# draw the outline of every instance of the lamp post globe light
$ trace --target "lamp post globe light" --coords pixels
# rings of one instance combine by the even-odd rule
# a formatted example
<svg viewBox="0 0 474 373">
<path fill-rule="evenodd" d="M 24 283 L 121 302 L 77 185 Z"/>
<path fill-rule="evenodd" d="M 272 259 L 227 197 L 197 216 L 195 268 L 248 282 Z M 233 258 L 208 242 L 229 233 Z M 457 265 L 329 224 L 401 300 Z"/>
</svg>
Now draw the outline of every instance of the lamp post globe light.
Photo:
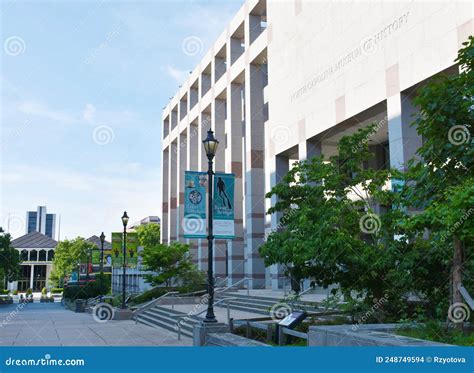
<svg viewBox="0 0 474 373">
<path fill-rule="evenodd" d="M 103 270 L 104 254 L 104 247 L 105 235 L 103 231 L 100 236 L 101 247 L 100 262 L 100 273 L 103 274 Z"/>
<path fill-rule="evenodd" d="M 124 213 L 122 217 L 123 229 L 123 268 L 122 289 L 122 304 L 121 308 L 126 310 L 126 251 L 127 249 L 126 244 L 127 234 L 126 229 L 129 219 L 129 218 L 126 211 L 124 211 Z"/>
<path fill-rule="evenodd" d="M 210 129 L 207 133 L 207 137 L 203 142 L 204 147 L 208 160 L 208 211 L 209 215 L 208 220 L 208 279 L 207 283 L 208 297 L 208 304 L 207 313 L 204 322 L 209 323 L 213 323 L 217 322 L 213 309 L 214 297 L 214 288 L 213 265 L 213 205 L 213 159 L 215 156 L 219 142 L 214 136 L 214 132 Z"/>
</svg>

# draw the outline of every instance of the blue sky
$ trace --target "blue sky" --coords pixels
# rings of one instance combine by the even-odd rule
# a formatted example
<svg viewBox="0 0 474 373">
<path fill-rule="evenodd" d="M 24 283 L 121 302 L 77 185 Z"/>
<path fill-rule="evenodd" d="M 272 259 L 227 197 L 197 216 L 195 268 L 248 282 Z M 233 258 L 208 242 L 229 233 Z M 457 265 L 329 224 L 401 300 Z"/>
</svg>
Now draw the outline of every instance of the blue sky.
<svg viewBox="0 0 474 373">
<path fill-rule="evenodd" d="M 16 238 L 24 233 L 26 210 L 35 210 L 37 205 L 47 205 L 48 211 L 61 214 L 61 238 L 86 237 L 104 231 L 107 236 L 121 227 L 120 218 L 125 208 L 132 221 L 159 214 L 161 202 L 161 110 L 213 43 L 242 4 L 242 0 L 216 1 L 17 1 L 1 1 L 1 37 L 2 43 L 0 73 L 2 134 L 0 142 L 1 168 L 1 210 L 0 225 L 6 228 L 9 220 L 11 234 Z M 196 49 L 187 49 L 182 41 L 194 40 Z"/>
</svg>

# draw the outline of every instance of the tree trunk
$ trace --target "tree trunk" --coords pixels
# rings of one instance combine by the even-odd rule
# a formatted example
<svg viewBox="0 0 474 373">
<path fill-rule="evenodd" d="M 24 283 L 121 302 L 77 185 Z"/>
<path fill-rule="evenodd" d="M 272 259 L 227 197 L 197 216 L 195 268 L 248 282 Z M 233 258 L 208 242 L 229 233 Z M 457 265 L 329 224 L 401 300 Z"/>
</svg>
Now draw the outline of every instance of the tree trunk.
<svg viewBox="0 0 474 373">
<path fill-rule="evenodd" d="M 454 254 L 453 258 L 452 279 L 452 293 L 453 295 L 452 304 L 458 303 L 462 303 L 463 299 L 458 287 L 462 282 L 462 260 L 463 262 L 462 242 L 456 237 L 454 237 Z M 459 330 L 463 330 L 463 322 L 458 322 L 460 323 L 455 323 L 455 328 Z"/>
</svg>

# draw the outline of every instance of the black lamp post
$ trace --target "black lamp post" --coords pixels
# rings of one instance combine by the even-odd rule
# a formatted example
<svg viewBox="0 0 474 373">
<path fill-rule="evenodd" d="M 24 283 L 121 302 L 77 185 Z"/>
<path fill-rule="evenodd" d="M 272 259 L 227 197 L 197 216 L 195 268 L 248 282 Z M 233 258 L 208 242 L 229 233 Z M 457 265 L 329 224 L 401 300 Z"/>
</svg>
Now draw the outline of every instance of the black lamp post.
<svg viewBox="0 0 474 373">
<path fill-rule="evenodd" d="M 213 309 L 214 297 L 214 288 L 213 265 L 213 205 L 213 159 L 216 153 L 218 147 L 219 141 L 215 138 L 212 130 L 208 130 L 207 137 L 203 142 L 208 160 L 208 211 L 209 215 L 208 220 L 208 277 L 207 285 L 208 289 L 208 304 L 207 313 L 204 322 L 209 323 L 217 322 Z"/>
<path fill-rule="evenodd" d="M 89 263 L 91 262 L 91 258 L 92 252 L 90 248 L 87 251 L 87 255 L 86 272 L 86 281 L 89 281 Z"/>
<path fill-rule="evenodd" d="M 122 297 L 122 309 L 126 309 L 126 248 L 127 250 L 126 245 L 127 234 L 126 229 L 129 219 L 129 218 L 126 211 L 124 211 L 124 213 L 121 219 L 122 219 L 123 227 L 124 227 L 123 234 L 123 266 Z"/>
<path fill-rule="evenodd" d="M 104 254 L 104 247 L 105 235 L 103 231 L 100 236 L 101 247 L 100 262 L 100 273 L 103 274 L 103 270 Z"/>
</svg>

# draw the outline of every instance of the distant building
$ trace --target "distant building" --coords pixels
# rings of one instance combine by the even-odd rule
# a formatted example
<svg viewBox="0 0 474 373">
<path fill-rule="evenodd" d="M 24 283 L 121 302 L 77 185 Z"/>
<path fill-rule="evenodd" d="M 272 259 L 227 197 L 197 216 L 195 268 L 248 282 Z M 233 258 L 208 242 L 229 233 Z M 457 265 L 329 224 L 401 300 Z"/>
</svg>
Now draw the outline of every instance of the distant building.
<svg viewBox="0 0 474 373">
<path fill-rule="evenodd" d="M 139 256 L 137 268 L 127 268 L 126 281 L 126 292 L 132 294 L 137 293 L 141 293 L 151 288 L 150 284 L 149 284 L 144 281 L 144 275 L 151 272 L 143 270 L 141 258 Z M 123 275 L 122 268 L 112 268 L 112 292 L 115 294 L 122 292 L 122 279 Z M 130 225 L 129 226 L 128 231 L 133 232 L 137 227 L 150 224 L 160 224 L 160 218 L 157 216 L 147 216 L 139 221 Z M 143 249 L 143 247 L 138 247 L 139 254 Z"/>
<path fill-rule="evenodd" d="M 134 223 L 129 226 L 130 229 L 136 229 L 138 226 L 150 224 L 151 223 L 156 224 L 160 224 L 160 218 L 157 216 L 147 216 L 138 222 Z"/>
<path fill-rule="evenodd" d="M 8 286 L 10 290 L 17 290 L 23 292 L 30 288 L 36 292 L 41 291 L 43 287 L 47 287 L 48 285 L 54 257 L 54 251 L 58 242 L 40 232 L 33 231 L 12 241 L 11 246 L 20 252 L 21 266 L 20 275 L 18 281 L 11 282 Z"/>
<path fill-rule="evenodd" d="M 56 229 L 56 214 L 47 213 L 46 206 L 38 206 L 37 211 L 28 211 L 26 215 L 26 234 L 33 232 L 39 232 L 53 239 L 55 238 Z"/>
<path fill-rule="evenodd" d="M 92 236 L 85 240 L 92 243 L 93 243 L 100 252 L 101 249 L 101 241 L 99 236 L 95 235 Z M 106 255 L 104 253 L 104 272 L 111 272 L 111 258 L 108 259 Z M 111 244 L 108 240 L 104 240 L 104 252 L 110 252 L 111 250 Z M 98 266 L 93 266 L 94 268 L 94 272 L 99 271 L 100 267 L 100 265 L 96 265 Z"/>
</svg>

